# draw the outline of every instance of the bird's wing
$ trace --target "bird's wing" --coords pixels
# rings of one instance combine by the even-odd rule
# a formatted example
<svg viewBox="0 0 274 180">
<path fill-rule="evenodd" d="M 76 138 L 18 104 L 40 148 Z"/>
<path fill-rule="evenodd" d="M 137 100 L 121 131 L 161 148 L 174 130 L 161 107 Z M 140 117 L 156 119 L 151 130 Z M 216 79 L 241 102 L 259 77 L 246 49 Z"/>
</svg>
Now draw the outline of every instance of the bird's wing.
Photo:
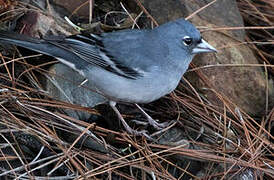
<svg viewBox="0 0 274 180">
<path fill-rule="evenodd" d="M 89 34 L 82 34 L 65 37 L 53 36 L 49 38 L 39 39 L 26 36 L 11 32 L 0 31 L 0 42 L 8 43 L 26 48 L 44 54 L 57 58 L 60 62 L 65 64 L 69 66 L 75 70 L 79 72 L 83 72 L 82 75 L 85 75 L 85 72 L 92 66 L 96 66 L 104 69 L 120 76 L 131 79 L 136 79 L 141 76 L 142 76 L 142 72 L 141 72 L 130 66 L 129 66 L 121 60 L 111 55 L 105 47 L 100 36 Z"/>
<path fill-rule="evenodd" d="M 49 43 L 68 52 L 72 53 L 78 57 L 80 62 L 71 61 L 71 59 L 67 58 L 62 61 L 68 61 L 68 63 L 79 63 L 83 64 L 82 67 L 87 67 L 90 65 L 98 66 L 106 70 L 121 76 L 132 79 L 136 79 L 143 75 L 139 72 L 133 68 L 128 66 L 122 62 L 122 61 L 111 55 L 104 45 L 102 41 L 102 37 L 96 35 L 90 34 L 79 34 L 77 35 L 69 36 L 61 41 L 51 40 L 45 40 Z M 63 57 L 58 57 L 61 58 Z"/>
</svg>

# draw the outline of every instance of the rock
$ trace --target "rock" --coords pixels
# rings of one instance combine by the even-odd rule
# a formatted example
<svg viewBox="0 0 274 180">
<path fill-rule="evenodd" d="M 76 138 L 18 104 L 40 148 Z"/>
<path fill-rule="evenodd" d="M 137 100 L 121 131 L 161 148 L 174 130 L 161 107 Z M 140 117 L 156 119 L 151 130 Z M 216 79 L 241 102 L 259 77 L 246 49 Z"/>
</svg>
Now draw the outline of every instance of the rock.
<svg viewBox="0 0 274 180">
<path fill-rule="evenodd" d="M 54 9 L 51 9 L 50 15 L 46 15 L 35 11 L 30 11 L 25 14 L 18 20 L 16 28 L 19 31 L 23 34 L 30 35 L 28 36 L 36 37 L 40 38 L 49 35 L 69 35 L 77 33 L 77 31 L 65 21 L 65 19 L 60 17 L 59 14 L 54 11 Z"/>
<path fill-rule="evenodd" d="M 157 22 L 158 24 L 162 24 L 169 21 L 177 19 L 182 17 L 186 17 L 187 13 L 186 15 L 184 4 L 179 1 L 166 1 L 148 0 L 140 0 L 145 8 L 147 9 L 152 16 Z"/>
<path fill-rule="evenodd" d="M 269 90 L 269 97 L 270 103 L 274 103 L 274 89 L 272 80 L 267 81 L 263 71 L 261 67 L 248 67 L 243 66 L 237 67 L 218 67 L 218 66 L 200 70 L 199 74 L 202 74 L 203 78 L 197 79 L 197 74 L 192 72 L 186 74 L 186 76 L 198 91 L 202 91 L 203 93 L 211 103 L 222 108 L 223 104 L 216 95 L 214 91 L 218 92 L 232 102 L 230 104 L 233 110 L 235 105 L 246 112 L 252 115 L 260 115 L 265 112 L 266 92 L 266 85 L 268 82 Z M 244 41 L 245 37 L 245 33 L 244 30 L 239 30 L 235 31 L 207 31 L 202 33 L 204 38 L 212 45 L 218 49 L 218 54 L 205 54 L 197 56 L 194 60 L 193 63 L 199 67 L 208 65 L 231 64 L 259 64 L 258 61 L 250 48 L 246 45 L 235 45 Z M 219 0 L 191 18 L 190 21 L 197 26 L 212 27 L 243 27 L 244 25 L 235 0 L 229 1 L 223 0 Z M 212 1 L 208 1 L 210 0 L 192 1 L 183 0 L 179 1 L 171 1 L 143 0 L 143 4 L 154 18 L 161 24 L 167 21 L 187 16 L 194 12 Z"/>
<path fill-rule="evenodd" d="M 125 0 L 111 0 L 107 1 L 103 0 L 93 0 L 93 3 L 90 7 L 90 1 L 86 0 L 77 0 L 79 1 L 71 0 L 65 0 L 67 1 L 61 0 L 52 0 L 52 4 L 54 4 L 54 8 L 55 7 L 59 9 L 64 9 L 67 11 L 67 15 L 72 16 L 70 15 L 75 15 L 79 19 L 89 19 L 90 13 L 92 13 L 92 16 L 96 19 L 104 19 L 106 14 L 111 12 L 113 13 L 109 14 L 112 18 L 114 14 L 118 13 L 119 14 L 123 14 L 120 12 L 123 12 L 120 2 L 121 2 L 127 7 L 133 4 Z M 89 9 L 92 8 L 91 10 Z M 120 11 L 119 13 L 117 12 Z"/>
<path fill-rule="evenodd" d="M 59 0 L 53 0 L 52 3 L 54 3 L 56 5 L 66 9 L 70 14 L 73 13 L 74 13 L 78 16 L 83 16 L 88 17 L 89 13 L 89 1 L 85 0 L 76 0 L 78 1 L 72 0 L 65 0 L 67 1 Z"/>
<path fill-rule="evenodd" d="M 262 173 L 263 175 L 262 171 L 257 170 L 249 168 L 246 168 L 246 169 L 239 173 L 231 179 L 234 180 L 255 180 L 259 177 L 257 176 L 260 176 L 262 177 Z"/>
<path fill-rule="evenodd" d="M 96 105 L 106 102 L 106 99 L 102 96 L 96 93 L 91 90 L 93 86 L 92 82 L 88 81 L 82 86 L 79 85 L 86 80 L 80 74 L 74 71 L 70 68 L 60 63 L 59 63 L 52 66 L 49 70 L 50 73 L 48 74 L 46 83 L 44 84 L 46 90 L 53 98 L 73 104 L 78 104 L 84 107 L 93 107 Z M 69 116 L 79 119 L 85 120 L 90 118 L 91 114 L 89 113 L 71 110 L 69 109 L 63 109 Z M 50 74 L 55 74 L 51 76 Z"/>
</svg>

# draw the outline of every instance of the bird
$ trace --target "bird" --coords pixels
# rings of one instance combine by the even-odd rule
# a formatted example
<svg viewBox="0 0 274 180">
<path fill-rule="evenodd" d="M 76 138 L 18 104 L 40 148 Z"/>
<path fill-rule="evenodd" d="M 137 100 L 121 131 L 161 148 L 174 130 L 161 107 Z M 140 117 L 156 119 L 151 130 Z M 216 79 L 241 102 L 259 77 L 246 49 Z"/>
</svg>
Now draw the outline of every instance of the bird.
<svg viewBox="0 0 274 180">
<path fill-rule="evenodd" d="M 105 97 L 128 133 L 139 136 L 151 137 L 146 130 L 138 131 L 131 128 L 126 122 L 117 108 L 115 103 L 133 103 L 144 114 L 150 125 L 157 129 L 162 129 L 168 125 L 165 123 L 159 123 L 147 114 L 138 104 L 145 104 L 156 100 L 170 93 L 176 88 L 187 69 L 193 58 L 196 54 L 203 53 L 217 52 L 217 50 L 203 39 L 198 29 L 190 22 L 182 18 L 168 22 L 152 29 L 128 29 L 98 34 L 94 34 L 82 32 L 78 34 L 67 36 L 55 36 L 39 38 L 35 38 L 13 32 L 5 31 L 0 31 L 0 42 L 14 45 L 29 49 L 55 58 L 61 63 L 66 65 L 84 77 L 89 81 L 92 81 L 95 86 L 94 90 Z"/>
</svg>

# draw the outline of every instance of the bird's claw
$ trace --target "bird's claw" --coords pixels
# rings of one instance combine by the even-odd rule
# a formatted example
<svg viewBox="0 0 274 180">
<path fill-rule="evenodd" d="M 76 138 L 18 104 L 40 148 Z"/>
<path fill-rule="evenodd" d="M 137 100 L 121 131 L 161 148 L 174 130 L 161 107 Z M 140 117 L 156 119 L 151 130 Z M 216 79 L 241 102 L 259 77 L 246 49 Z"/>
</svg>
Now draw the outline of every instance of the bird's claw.
<svg viewBox="0 0 274 180">
<path fill-rule="evenodd" d="M 137 120 L 132 120 L 133 122 L 139 125 L 147 126 L 150 125 L 155 129 L 157 130 L 161 130 L 167 127 L 174 122 L 172 121 L 173 122 L 168 122 L 158 123 L 157 120 L 151 119 L 149 120 L 148 121 L 148 122 L 141 121 Z"/>
<path fill-rule="evenodd" d="M 150 124 L 157 130 L 161 130 L 169 126 L 170 123 L 168 122 L 159 123 L 156 121 L 154 121 L 154 122 Z"/>
<path fill-rule="evenodd" d="M 132 120 L 130 121 L 138 125 L 147 126 L 150 124 L 147 122 L 142 121 L 138 120 Z"/>
<path fill-rule="evenodd" d="M 144 136 L 149 140 L 153 140 L 153 139 L 149 134 L 148 136 L 148 131 L 144 130 L 139 131 L 131 129 L 132 130 L 128 130 L 128 134 L 129 133 L 136 136 Z"/>
</svg>

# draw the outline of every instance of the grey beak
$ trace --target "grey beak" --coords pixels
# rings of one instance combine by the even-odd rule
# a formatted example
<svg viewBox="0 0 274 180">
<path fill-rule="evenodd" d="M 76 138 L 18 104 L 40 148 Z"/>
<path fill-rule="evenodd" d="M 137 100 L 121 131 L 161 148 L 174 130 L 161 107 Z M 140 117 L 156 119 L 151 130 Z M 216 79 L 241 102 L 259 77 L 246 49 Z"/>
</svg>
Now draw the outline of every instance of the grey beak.
<svg viewBox="0 0 274 180">
<path fill-rule="evenodd" d="M 218 51 L 204 40 L 202 39 L 200 43 L 198 44 L 197 45 L 192 51 L 192 54 L 202 53 L 211 52 L 216 52 Z"/>
</svg>

